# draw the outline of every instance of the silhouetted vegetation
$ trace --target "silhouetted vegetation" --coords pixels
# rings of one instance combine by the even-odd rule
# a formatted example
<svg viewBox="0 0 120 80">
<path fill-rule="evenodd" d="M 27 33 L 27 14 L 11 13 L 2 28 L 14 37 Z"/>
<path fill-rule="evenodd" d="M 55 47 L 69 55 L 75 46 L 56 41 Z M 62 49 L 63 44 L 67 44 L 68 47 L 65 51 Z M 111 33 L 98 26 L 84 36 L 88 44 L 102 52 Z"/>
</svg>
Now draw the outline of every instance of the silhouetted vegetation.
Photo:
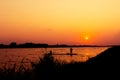
<svg viewBox="0 0 120 80">
<path fill-rule="evenodd" d="M 3 44 L 0 44 L 0 48 L 58 48 L 71 47 L 110 47 L 114 45 L 99 46 L 101 45 L 71 45 L 63 44 L 49 45 L 45 43 L 35 43 L 29 42 L 21 44 L 17 44 L 16 42 L 11 42 L 11 43 L 7 45 Z"/>
<path fill-rule="evenodd" d="M 8 45 L 0 44 L 0 48 L 47 48 L 48 46 L 48 44 L 44 44 L 40 43 L 37 44 L 33 43 L 29 42 L 31 43 L 18 44 L 16 42 L 12 42 Z"/>
<path fill-rule="evenodd" d="M 18 68 L 16 64 L 14 64 L 12 68 L 8 68 L 5 66 L 4 68 L 0 69 L 0 80 L 28 80 L 32 78 L 30 76 L 31 74 L 30 70 L 26 69 L 23 65 L 22 63 Z"/>
<path fill-rule="evenodd" d="M 38 63 L 35 63 L 31 62 L 32 68 L 31 70 L 26 69 L 22 64 L 16 71 L 16 65 L 12 66 L 14 67 L 10 69 L 6 69 L 6 68 L 0 70 L 0 80 L 69 80 L 67 79 L 74 80 L 79 80 L 84 79 L 82 80 L 91 79 L 100 79 L 102 80 L 110 78 L 112 79 L 113 78 L 114 80 L 119 79 L 119 75 L 118 75 L 120 71 L 120 66 L 119 68 L 120 60 L 119 56 L 120 51 L 120 47 L 113 47 L 100 54 L 96 57 L 92 58 L 86 62 L 84 63 L 72 62 L 68 64 L 63 62 L 61 63 L 54 59 L 51 54 L 47 54 L 41 59 L 40 59 Z"/>
<path fill-rule="evenodd" d="M 23 48 L 44 48 L 48 47 L 48 44 L 40 44 L 30 43 L 26 43 L 24 44 L 19 44 L 18 47 Z"/>
</svg>

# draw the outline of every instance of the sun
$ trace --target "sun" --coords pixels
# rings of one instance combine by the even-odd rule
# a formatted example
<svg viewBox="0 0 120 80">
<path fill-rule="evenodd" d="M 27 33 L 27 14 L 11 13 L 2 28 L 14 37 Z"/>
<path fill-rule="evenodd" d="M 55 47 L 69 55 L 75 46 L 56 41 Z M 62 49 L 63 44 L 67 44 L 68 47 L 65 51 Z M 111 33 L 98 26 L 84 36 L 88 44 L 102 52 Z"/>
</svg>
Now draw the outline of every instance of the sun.
<svg viewBox="0 0 120 80">
<path fill-rule="evenodd" d="M 85 40 L 88 40 L 90 38 L 87 36 L 86 35 Z"/>
</svg>

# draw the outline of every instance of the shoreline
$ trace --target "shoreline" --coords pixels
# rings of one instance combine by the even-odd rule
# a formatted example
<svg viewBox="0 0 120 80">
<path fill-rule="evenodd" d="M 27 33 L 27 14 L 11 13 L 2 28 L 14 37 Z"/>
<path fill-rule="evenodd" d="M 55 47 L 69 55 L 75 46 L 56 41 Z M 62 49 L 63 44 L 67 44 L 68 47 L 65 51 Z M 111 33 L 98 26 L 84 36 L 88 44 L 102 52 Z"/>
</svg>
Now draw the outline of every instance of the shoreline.
<svg viewBox="0 0 120 80">
<path fill-rule="evenodd" d="M 0 49 L 5 49 L 10 48 L 8 49 L 17 48 L 74 48 L 87 47 L 114 47 L 112 46 L 69 46 L 61 47 L 57 46 L 59 47 L 53 46 L 55 47 L 0 47 Z"/>
</svg>

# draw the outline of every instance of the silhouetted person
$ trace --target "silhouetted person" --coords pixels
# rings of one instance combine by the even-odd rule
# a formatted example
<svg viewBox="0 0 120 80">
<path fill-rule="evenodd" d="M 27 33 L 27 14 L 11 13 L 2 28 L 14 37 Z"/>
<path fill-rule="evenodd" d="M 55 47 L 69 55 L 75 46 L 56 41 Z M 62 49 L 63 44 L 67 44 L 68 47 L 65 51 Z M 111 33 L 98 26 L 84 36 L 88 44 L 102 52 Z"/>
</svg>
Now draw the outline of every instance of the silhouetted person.
<svg viewBox="0 0 120 80">
<path fill-rule="evenodd" d="M 72 57 L 72 53 L 73 49 L 71 47 L 70 49 L 70 54 Z"/>
<path fill-rule="evenodd" d="M 49 55 L 52 55 L 52 51 L 51 49 Z"/>
</svg>

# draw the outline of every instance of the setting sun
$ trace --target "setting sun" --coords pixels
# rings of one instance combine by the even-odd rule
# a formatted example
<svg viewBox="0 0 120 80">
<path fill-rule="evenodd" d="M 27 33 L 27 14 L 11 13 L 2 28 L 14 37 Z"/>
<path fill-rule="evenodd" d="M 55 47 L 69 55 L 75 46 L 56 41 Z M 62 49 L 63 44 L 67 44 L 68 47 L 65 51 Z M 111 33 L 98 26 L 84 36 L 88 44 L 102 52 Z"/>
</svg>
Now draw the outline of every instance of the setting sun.
<svg viewBox="0 0 120 80">
<path fill-rule="evenodd" d="M 90 38 L 87 36 L 86 35 L 85 40 L 88 40 Z"/>
</svg>

